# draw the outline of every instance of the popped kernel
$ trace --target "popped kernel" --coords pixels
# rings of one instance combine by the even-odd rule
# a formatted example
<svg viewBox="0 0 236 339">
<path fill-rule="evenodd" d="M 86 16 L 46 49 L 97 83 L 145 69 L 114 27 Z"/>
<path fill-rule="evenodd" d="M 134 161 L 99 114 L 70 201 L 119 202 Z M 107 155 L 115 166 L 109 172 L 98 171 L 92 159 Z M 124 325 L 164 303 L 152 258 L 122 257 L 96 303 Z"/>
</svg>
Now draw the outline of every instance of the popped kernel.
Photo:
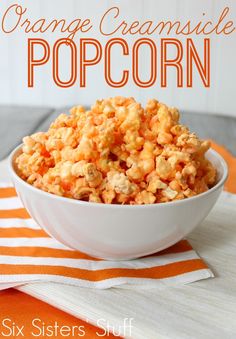
<svg viewBox="0 0 236 339">
<path fill-rule="evenodd" d="M 167 180 L 168 178 L 171 174 L 173 170 L 171 164 L 161 155 L 156 158 L 156 171 L 160 178 Z"/>
<path fill-rule="evenodd" d="M 188 198 L 206 191 L 216 183 L 216 171 L 211 162 L 206 159 L 205 154 L 210 147 L 210 142 L 206 140 L 200 140 L 195 133 L 191 133 L 187 126 L 181 125 L 179 121 L 179 110 L 171 108 L 154 99 L 148 101 L 145 109 L 132 98 L 119 97 L 98 100 L 88 111 L 81 106 L 76 106 L 71 109 L 69 114 L 60 114 L 51 125 L 47 132 L 39 132 L 23 138 L 22 153 L 16 158 L 16 165 L 21 178 L 36 187 L 50 193 L 75 199 L 79 199 L 91 202 L 111 204 L 149 204 L 166 202 Z"/>
<path fill-rule="evenodd" d="M 136 195 L 135 200 L 135 202 L 138 204 L 153 204 L 156 200 L 156 196 L 152 193 L 145 190 L 144 190 L 140 192 Z"/>
<path fill-rule="evenodd" d="M 108 182 L 108 183 L 111 187 L 116 193 L 122 193 L 128 195 L 129 195 L 135 191 L 136 187 L 136 185 L 130 182 L 129 178 L 123 173 L 115 172 L 108 172 L 107 176 Z"/>
<path fill-rule="evenodd" d="M 94 190 L 92 188 L 86 187 L 81 187 L 77 190 L 76 195 L 77 199 L 85 199 L 87 200 L 89 198 L 90 194 L 94 193 Z"/>
<path fill-rule="evenodd" d="M 163 190 L 163 195 L 165 196 L 170 200 L 174 200 L 178 194 L 178 192 L 172 189 L 168 186 L 167 188 Z"/>
<path fill-rule="evenodd" d="M 167 188 L 167 184 L 162 181 L 159 179 L 155 177 L 152 177 L 150 181 L 148 186 L 147 191 L 149 191 L 153 193 L 156 193 L 158 189 L 159 191 L 160 189 L 162 190 Z"/>
<path fill-rule="evenodd" d="M 102 203 L 102 201 L 98 194 L 93 192 L 93 194 L 92 192 L 89 196 L 89 202 Z"/>
<path fill-rule="evenodd" d="M 107 189 L 107 190 L 102 191 L 101 195 L 104 203 L 109 204 L 111 204 L 116 195 L 115 191 L 111 189 Z"/>
</svg>

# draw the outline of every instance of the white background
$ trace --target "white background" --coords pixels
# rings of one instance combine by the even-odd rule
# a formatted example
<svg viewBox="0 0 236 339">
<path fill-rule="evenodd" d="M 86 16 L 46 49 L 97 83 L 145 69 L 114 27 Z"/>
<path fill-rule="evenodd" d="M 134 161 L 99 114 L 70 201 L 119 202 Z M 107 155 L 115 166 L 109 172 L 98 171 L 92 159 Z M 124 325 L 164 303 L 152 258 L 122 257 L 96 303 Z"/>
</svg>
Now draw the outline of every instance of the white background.
<svg viewBox="0 0 236 339">
<path fill-rule="evenodd" d="M 236 88 L 235 84 L 236 74 L 236 32 L 228 36 L 221 36 L 211 35 L 211 88 L 205 88 L 202 83 L 198 74 L 195 74 L 193 88 L 176 88 L 176 78 L 174 69 L 169 71 L 168 88 L 161 88 L 159 75 L 155 85 L 147 89 L 141 89 L 136 86 L 131 78 L 126 86 L 120 89 L 114 89 L 106 85 L 104 78 L 104 69 L 103 65 L 104 59 L 97 65 L 87 70 L 87 88 L 80 89 L 78 80 L 73 87 L 66 89 L 57 87 L 53 82 L 51 70 L 51 61 L 46 65 L 35 71 L 35 88 L 27 88 L 27 38 L 32 37 L 40 37 L 48 40 L 51 47 L 56 39 L 64 36 L 57 33 L 27 34 L 18 29 L 12 34 L 0 33 L 0 104 L 16 104 L 56 106 L 79 104 L 87 105 L 93 102 L 98 98 L 117 95 L 133 96 L 138 100 L 144 103 L 149 97 L 155 97 L 168 104 L 187 110 L 236 116 Z M 71 21 L 77 18 L 91 18 L 94 26 L 93 30 L 82 36 L 98 38 L 102 44 L 108 39 L 99 35 L 97 27 L 102 16 L 109 7 L 116 6 L 120 7 L 120 16 L 124 19 L 131 22 L 137 19 L 141 21 L 152 20 L 157 22 L 163 20 L 180 20 L 184 22 L 190 19 L 194 23 L 201 19 L 204 11 L 206 17 L 213 21 L 217 20 L 224 7 L 229 6 L 230 10 L 229 20 L 234 20 L 236 25 L 236 0 L 123 0 L 119 1 L 75 0 L 41 0 L 25 1 L 17 0 L 13 1 L 1 0 L 0 5 L 1 18 L 8 5 L 16 3 L 28 8 L 24 17 L 36 20 L 43 17 L 49 20 L 64 18 Z M 117 77 L 123 66 L 131 69 L 131 57 L 120 57 L 119 53 L 115 51 L 113 58 L 114 77 Z M 62 53 L 62 60 L 60 64 L 60 75 L 67 75 L 68 65 L 67 53 Z M 147 74 L 148 64 L 148 55 L 145 51 L 141 59 L 141 74 Z M 203 43 L 203 37 L 192 36 L 201 56 L 201 47 Z M 141 36 L 125 37 L 131 46 Z M 156 42 L 160 58 L 160 36 L 150 36 Z M 74 40 L 79 48 L 80 33 Z M 186 39 L 182 39 L 184 48 Z"/>
</svg>

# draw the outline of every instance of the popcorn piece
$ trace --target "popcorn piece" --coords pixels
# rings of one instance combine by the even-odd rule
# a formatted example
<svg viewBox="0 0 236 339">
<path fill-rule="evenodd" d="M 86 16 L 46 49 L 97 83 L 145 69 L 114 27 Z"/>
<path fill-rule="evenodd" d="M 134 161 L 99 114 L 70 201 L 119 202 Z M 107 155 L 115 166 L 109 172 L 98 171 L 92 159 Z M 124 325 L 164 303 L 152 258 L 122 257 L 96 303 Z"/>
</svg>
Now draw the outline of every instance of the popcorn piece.
<svg viewBox="0 0 236 339">
<path fill-rule="evenodd" d="M 138 204 L 153 204 L 156 200 L 156 198 L 154 194 L 145 190 L 142 191 L 136 195 L 135 202 Z"/>
<path fill-rule="evenodd" d="M 178 125 L 174 125 L 171 129 L 171 133 L 176 136 L 179 136 L 185 133 L 185 134 L 189 132 L 188 128 L 186 126 L 177 124 Z"/>
<path fill-rule="evenodd" d="M 172 172 L 172 168 L 168 161 L 162 156 L 161 155 L 156 158 L 156 171 L 160 178 L 164 179 L 168 179 Z"/>
<path fill-rule="evenodd" d="M 176 195 L 177 197 L 178 192 L 173 190 L 169 187 L 167 187 L 167 188 L 163 190 L 163 194 L 169 199 L 171 200 L 175 199 Z"/>
<path fill-rule="evenodd" d="M 107 176 L 109 185 L 112 186 L 110 187 L 116 191 L 114 192 L 121 193 L 128 195 L 134 192 L 136 188 L 136 185 L 131 183 L 128 178 L 128 177 L 123 174 L 124 173 L 114 172 L 108 172 Z"/>
<path fill-rule="evenodd" d="M 169 163 L 170 163 L 172 168 L 176 168 L 177 164 L 182 163 L 187 163 L 191 161 L 190 155 L 189 154 L 185 152 L 175 151 L 170 151 L 166 153 L 169 155 L 168 162 Z"/>
<path fill-rule="evenodd" d="M 22 149 L 23 153 L 30 154 L 34 153 L 33 152 L 33 148 L 35 145 L 36 144 L 35 140 L 31 137 L 29 136 L 27 136 L 23 138 L 23 145 Z"/>
<path fill-rule="evenodd" d="M 89 196 L 89 202 L 102 203 L 102 201 L 98 194 L 93 192 L 93 194 L 92 192 Z"/>
<path fill-rule="evenodd" d="M 153 192 L 151 193 L 156 193 L 157 190 L 162 190 L 167 188 L 167 184 L 162 181 L 157 177 L 159 176 L 153 176 L 149 182 L 149 184 L 147 190 L 148 191 Z"/>
<path fill-rule="evenodd" d="M 84 160 L 81 160 L 81 161 L 74 163 L 71 168 L 71 174 L 76 177 L 84 176 L 84 166 L 88 163 Z"/>
<path fill-rule="evenodd" d="M 183 168 L 182 173 L 184 177 L 189 176 L 191 175 L 195 177 L 197 173 L 197 170 L 193 163 L 190 163 L 188 164 Z"/>
<path fill-rule="evenodd" d="M 84 199 L 89 197 L 90 195 L 90 194 L 94 193 L 94 190 L 92 188 L 86 187 L 82 187 L 78 189 L 75 196 L 78 199 Z"/>
<path fill-rule="evenodd" d="M 67 181 L 71 179 L 72 175 L 71 171 L 73 163 L 69 161 L 67 161 L 63 163 L 62 162 L 60 172 L 60 176 L 62 180 L 67 180 Z"/>
<path fill-rule="evenodd" d="M 191 197 L 197 194 L 189 188 L 184 191 L 183 192 L 184 196 L 187 197 Z"/>
<path fill-rule="evenodd" d="M 141 181 L 143 178 L 143 173 L 139 166 L 137 165 L 139 164 L 134 163 L 131 168 L 126 171 L 127 176 L 131 179 L 135 181 Z"/>
<path fill-rule="evenodd" d="M 85 177 L 86 180 L 89 181 L 94 181 L 97 177 L 99 172 L 97 170 L 96 166 L 92 163 L 87 163 L 83 165 L 83 173 Z"/>
<path fill-rule="evenodd" d="M 89 184 L 90 187 L 95 187 L 99 186 L 102 180 L 102 174 L 97 170 L 96 166 L 92 163 L 88 163 L 83 166 L 83 171 L 85 178 Z"/>
<path fill-rule="evenodd" d="M 77 159 L 80 160 L 89 160 L 94 158 L 95 154 L 93 146 L 93 141 L 90 139 L 85 135 L 81 137 L 83 138 L 81 139 L 76 151 L 77 155 Z"/>
<path fill-rule="evenodd" d="M 172 180 L 169 184 L 169 187 L 173 190 L 179 192 L 181 191 L 181 187 L 177 180 L 176 179 Z"/>
<path fill-rule="evenodd" d="M 126 131 L 130 129 L 133 130 L 137 130 L 140 128 L 141 122 L 141 114 L 143 113 L 143 109 L 142 109 L 140 104 L 136 103 L 133 103 L 128 106 L 128 113 L 124 121 L 120 126 L 121 132 L 125 133 Z"/>
<path fill-rule="evenodd" d="M 111 189 L 107 189 L 109 190 L 104 190 L 102 193 L 102 198 L 104 202 L 104 203 L 109 204 L 111 204 L 116 195 L 115 191 Z"/>
<path fill-rule="evenodd" d="M 172 134 L 166 132 L 162 132 L 160 131 L 157 138 L 157 143 L 161 145 L 170 144 L 172 142 L 173 138 Z"/>
<path fill-rule="evenodd" d="M 198 151 L 201 146 L 201 142 L 194 133 L 182 133 L 177 139 L 176 145 L 178 146 L 182 146 L 185 150 L 186 152 L 193 153 L 197 151 Z"/>
</svg>

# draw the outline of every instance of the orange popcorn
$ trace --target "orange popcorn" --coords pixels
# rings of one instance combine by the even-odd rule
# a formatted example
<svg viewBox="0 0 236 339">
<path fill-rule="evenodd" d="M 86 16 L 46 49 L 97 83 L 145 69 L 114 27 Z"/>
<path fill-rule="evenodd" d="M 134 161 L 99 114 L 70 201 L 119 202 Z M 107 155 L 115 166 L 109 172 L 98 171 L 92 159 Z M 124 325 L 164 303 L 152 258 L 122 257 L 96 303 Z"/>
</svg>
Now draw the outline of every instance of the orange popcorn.
<svg viewBox="0 0 236 339">
<path fill-rule="evenodd" d="M 148 101 L 145 109 L 132 98 L 116 97 L 98 101 L 87 112 L 81 105 L 71 109 L 70 114 L 60 114 L 52 124 L 47 132 L 36 133 L 23 139 L 22 153 L 17 157 L 16 162 L 19 175 L 30 184 L 47 192 L 66 197 L 98 203 L 115 204 L 149 204 L 173 201 L 188 198 L 207 190 L 216 183 L 216 171 L 212 164 L 204 156 L 210 146 L 210 142 L 201 140 L 185 126 L 179 123 L 179 113 L 177 109 L 168 107 L 154 99 Z"/>
</svg>

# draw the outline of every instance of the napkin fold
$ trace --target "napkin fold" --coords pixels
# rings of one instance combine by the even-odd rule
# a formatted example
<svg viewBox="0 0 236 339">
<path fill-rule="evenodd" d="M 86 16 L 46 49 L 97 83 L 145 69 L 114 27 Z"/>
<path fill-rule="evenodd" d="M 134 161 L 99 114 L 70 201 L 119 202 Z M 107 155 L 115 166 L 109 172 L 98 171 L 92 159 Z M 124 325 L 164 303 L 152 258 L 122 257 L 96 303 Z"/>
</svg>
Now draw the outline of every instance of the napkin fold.
<svg viewBox="0 0 236 339">
<path fill-rule="evenodd" d="M 104 289 L 117 286 L 127 288 L 142 288 L 159 287 L 167 285 L 185 284 L 214 276 L 212 272 L 194 250 L 187 240 L 182 240 L 173 246 L 156 254 L 133 260 L 123 261 L 109 261 L 95 258 L 80 252 L 70 249 L 51 237 L 37 225 L 24 208 L 13 187 L 1 183 L 0 188 L 0 290 L 8 286 L 19 285 L 31 282 L 53 282 L 92 288 Z"/>
</svg>

